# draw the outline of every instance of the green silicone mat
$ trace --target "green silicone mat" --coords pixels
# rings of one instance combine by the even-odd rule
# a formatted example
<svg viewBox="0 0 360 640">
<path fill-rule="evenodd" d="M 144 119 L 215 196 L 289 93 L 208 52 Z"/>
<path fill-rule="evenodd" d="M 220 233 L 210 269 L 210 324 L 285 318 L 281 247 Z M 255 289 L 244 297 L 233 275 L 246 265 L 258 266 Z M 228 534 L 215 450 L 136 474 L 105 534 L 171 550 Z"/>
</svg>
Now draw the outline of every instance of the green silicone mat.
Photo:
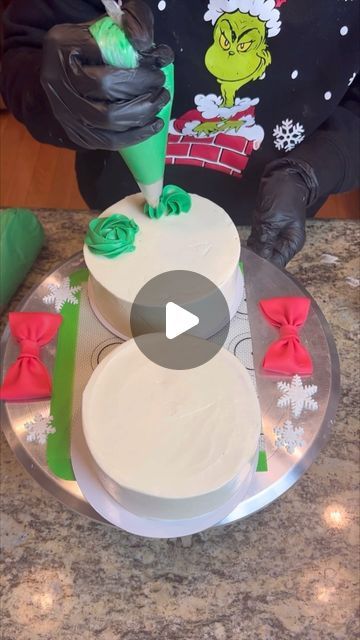
<svg viewBox="0 0 360 640">
<path fill-rule="evenodd" d="M 87 294 L 88 271 L 83 268 L 70 275 L 70 287 L 82 287 L 75 295 L 75 302 L 65 301 L 60 311 L 63 317 L 63 322 L 59 331 L 53 376 L 53 390 L 50 411 L 56 431 L 48 436 L 47 445 L 47 462 L 50 469 L 56 476 L 66 480 L 75 480 L 70 454 L 71 430 L 75 420 L 81 420 L 81 402 L 83 390 L 93 371 L 102 359 L 114 348 L 123 342 L 120 338 L 116 337 L 100 324 L 91 309 Z M 235 316 L 231 322 L 227 338 L 224 346 L 237 357 L 247 369 L 256 387 L 256 381 L 253 361 L 251 336 L 245 296 Z M 265 439 L 262 434 L 260 439 L 257 471 L 262 472 L 267 471 L 267 457 L 265 449 Z"/>
</svg>

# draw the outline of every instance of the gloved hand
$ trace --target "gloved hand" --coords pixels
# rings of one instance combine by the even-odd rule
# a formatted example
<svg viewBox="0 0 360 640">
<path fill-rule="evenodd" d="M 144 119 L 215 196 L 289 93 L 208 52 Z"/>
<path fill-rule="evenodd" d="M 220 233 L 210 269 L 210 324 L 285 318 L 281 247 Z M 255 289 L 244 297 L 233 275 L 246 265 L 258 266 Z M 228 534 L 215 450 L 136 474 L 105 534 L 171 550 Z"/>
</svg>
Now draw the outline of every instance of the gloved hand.
<svg viewBox="0 0 360 640">
<path fill-rule="evenodd" d="M 88 149 L 118 150 L 124 147 L 141 142 L 160 130 L 164 122 L 155 116 L 169 100 L 169 92 L 163 88 L 165 78 L 160 68 L 172 62 L 173 56 L 171 49 L 164 45 L 153 48 L 141 54 L 139 66 L 135 69 L 123 69 L 105 65 L 98 46 L 88 30 L 89 24 L 66 24 L 53 27 L 48 33 L 44 42 L 41 81 L 55 116 L 71 140 L 80 147 Z M 132 22 L 134 28 L 132 42 L 134 46 L 152 42 L 152 32 L 147 35 L 141 32 L 139 17 L 136 22 L 136 8 L 143 24 L 144 3 L 137 0 L 132 0 L 124 8 L 128 6 L 131 10 L 127 16 L 127 23 Z M 152 13 L 151 18 L 150 32 L 152 30 Z"/>
<path fill-rule="evenodd" d="M 306 208 L 317 189 L 317 182 L 314 172 L 309 164 L 301 160 L 282 159 L 269 164 L 264 173 L 260 183 L 256 206 L 253 216 L 252 230 L 247 245 L 255 252 L 278 266 L 284 267 L 304 245 L 306 234 L 305 230 Z"/>
</svg>

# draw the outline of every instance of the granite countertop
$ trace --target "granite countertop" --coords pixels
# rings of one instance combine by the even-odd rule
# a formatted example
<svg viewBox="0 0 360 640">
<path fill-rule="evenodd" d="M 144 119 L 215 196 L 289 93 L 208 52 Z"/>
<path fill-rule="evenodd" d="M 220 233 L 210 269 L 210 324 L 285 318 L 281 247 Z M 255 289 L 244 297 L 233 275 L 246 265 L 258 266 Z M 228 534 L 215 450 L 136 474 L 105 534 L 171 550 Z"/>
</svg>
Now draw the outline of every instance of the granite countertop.
<svg viewBox="0 0 360 640">
<path fill-rule="evenodd" d="M 342 373 L 342 397 L 330 440 L 310 469 L 293 488 L 263 511 L 225 528 L 216 528 L 188 539 L 174 541 L 143 539 L 88 520 L 69 511 L 35 483 L 15 459 L 4 440 L 2 448 L 2 515 L 1 527 L 3 554 L 2 640 L 321 640 L 351 640 L 359 637 L 358 596 L 358 445 L 356 433 L 358 425 L 359 363 L 356 339 L 359 325 L 359 288 L 346 277 L 359 278 L 359 223 L 351 221 L 313 221 L 308 224 L 308 241 L 302 253 L 289 265 L 289 269 L 314 296 L 330 323 L 339 351 Z M 46 230 L 47 244 L 14 301 L 12 306 L 55 265 L 79 250 L 91 214 L 87 212 L 39 211 L 38 215 Z M 323 264 L 320 258 L 324 252 L 340 258 L 336 264 Z"/>
</svg>

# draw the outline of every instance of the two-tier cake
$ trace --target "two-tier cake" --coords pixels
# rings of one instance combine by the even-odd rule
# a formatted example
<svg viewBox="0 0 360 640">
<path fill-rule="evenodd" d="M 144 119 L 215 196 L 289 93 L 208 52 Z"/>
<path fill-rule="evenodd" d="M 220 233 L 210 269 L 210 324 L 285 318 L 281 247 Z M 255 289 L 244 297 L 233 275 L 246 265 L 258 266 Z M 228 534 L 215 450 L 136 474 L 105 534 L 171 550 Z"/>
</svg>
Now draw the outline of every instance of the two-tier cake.
<svg viewBox="0 0 360 640">
<path fill-rule="evenodd" d="M 252 381 L 239 360 L 223 348 L 206 363 L 191 369 L 168 369 L 151 361 L 141 352 L 132 336 L 130 318 L 132 305 L 140 289 L 151 279 L 169 271 L 190 271 L 204 276 L 222 292 L 228 308 L 223 320 L 224 326 L 238 309 L 243 293 L 243 278 L 239 266 L 240 242 L 237 230 L 227 213 L 213 202 L 197 195 L 187 196 L 183 211 L 169 208 L 161 218 L 149 215 L 142 194 L 129 196 L 106 211 L 93 224 L 84 248 L 85 261 L 90 273 L 89 295 L 92 306 L 98 318 L 114 332 L 130 339 L 111 353 L 95 370 L 84 392 L 82 413 L 84 435 L 97 474 L 104 487 L 121 506 L 142 517 L 169 519 L 193 518 L 214 512 L 232 499 L 252 475 L 256 461 L 261 422 L 260 408 Z M 207 336 L 185 336 L 184 348 L 195 349 L 201 345 L 194 344 L 221 329 L 218 317 L 213 328 L 210 318 L 206 325 Z M 144 339 L 155 341 L 161 335 L 154 313 Z M 196 298 L 196 286 L 191 296 Z"/>
</svg>

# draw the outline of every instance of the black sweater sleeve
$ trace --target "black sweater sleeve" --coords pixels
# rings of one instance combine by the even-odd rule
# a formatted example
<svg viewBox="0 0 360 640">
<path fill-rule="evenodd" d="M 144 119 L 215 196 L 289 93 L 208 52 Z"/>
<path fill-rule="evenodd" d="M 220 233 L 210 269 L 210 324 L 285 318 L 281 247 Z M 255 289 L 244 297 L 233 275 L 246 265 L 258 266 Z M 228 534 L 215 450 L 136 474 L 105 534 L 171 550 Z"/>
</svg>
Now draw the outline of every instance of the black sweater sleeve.
<svg viewBox="0 0 360 640">
<path fill-rule="evenodd" d="M 72 149 L 78 148 L 68 138 L 62 127 L 53 114 L 49 103 L 40 83 L 40 75 L 43 41 L 47 31 L 57 24 L 86 22 L 94 19 L 105 12 L 101 0 L 30 0 L 13 0 L 3 16 L 4 41 L 4 53 L 2 63 L 1 92 L 8 108 L 20 122 L 24 124 L 35 139 L 41 142 Z"/>
<path fill-rule="evenodd" d="M 358 75 L 340 103 L 329 118 L 310 136 L 286 157 L 294 160 L 298 159 L 306 161 L 314 170 L 318 183 L 317 197 L 323 197 L 333 194 L 353 190 L 359 186 L 360 145 L 360 75 Z"/>
</svg>

